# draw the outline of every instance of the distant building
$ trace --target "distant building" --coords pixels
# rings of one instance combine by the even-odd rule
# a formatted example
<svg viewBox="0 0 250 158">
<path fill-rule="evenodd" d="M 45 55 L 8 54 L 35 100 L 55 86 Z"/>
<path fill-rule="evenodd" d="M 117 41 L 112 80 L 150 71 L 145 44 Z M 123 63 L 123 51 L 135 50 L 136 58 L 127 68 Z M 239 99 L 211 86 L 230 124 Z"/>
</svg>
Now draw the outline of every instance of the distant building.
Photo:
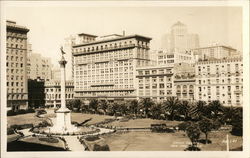
<svg viewBox="0 0 250 158">
<path fill-rule="evenodd" d="M 170 52 L 174 52 L 185 53 L 185 51 L 195 48 L 198 48 L 199 46 L 199 36 L 196 34 L 192 34 L 188 33 L 188 31 L 187 26 L 179 21 L 178 22 L 171 26 L 171 32 L 164 36 L 163 39 L 162 44 L 162 48 L 167 50 Z"/>
<path fill-rule="evenodd" d="M 28 76 L 28 79 L 36 79 L 38 78 L 46 80 L 51 80 L 52 78 L 52 66 L 50 58 L 42 57 L 41 54 L 35 53 L 29 53 L 28 56 L 27 64 L 28 68 L 29 71 L 27 72 Z"/>
<path fill-rule="evenodd" d="M 228 106 L 242 106 L 243 94 L 243 65 L 242 58 L 228 58 L 226 59 L 216 59 L 207 61 L 203 61 L 197 62 L 195 66 L 196 84 L 196 92 L 195 99 L 204 101 L 209 102 L 213 100 L 219 100 L 223 105 Z"/>
<path fill-rule="evenodd" d="M 7 108 L 10 109 L 17 110 L 20 108 L 27 108 L 28 106 L 28 90 L 27 85 L 28 87 L 27 72 L 27 33 L 30 31 L 26 27 L 17 25 L 16 22 L 12 21 L 7 21 L 7 27 L 6 47 L 7 45 L 6 52 L 6 68 L 7 68 L 6 72 L 7 76 L 6 75 L 7 83 Z"/>
<path fill-rule="evenodd" d="M 225 58 L 238 56 L 239 54 L 236 49 L 227 46 L 219 45 L 215 45 L 213 46 L 203 47 L 192 49 L 192 51 L 194 54 L 194 55 L 198 57 L 198 60 L 205 60 L 216 59 L 220 59 Z"/>
<path fill-rule="evenodd" d="M 125 36 L 113 34 L 114 35 L 105 36 L 101 37 L 97 40 L 93 40 L 96 38 L 92 36 L 91 42 L 83 44 L 77 44 L 73 45 L 74 73 L 75 97 L 88 99 L 93 98 L 106 98 L 110 100 L 123 99 L 136 98 L 136 93 L 135 89 L 136 83 L 136 67 L 146 65 L 150 63 L 149 54 L 149 43 L 151 38 L 138 35 Z M 81 38 L 90 38 L 90 35 L 85 35 Z"/>
<path fill-rule="evenodd" d="M 54 68 L 52 71 L 52 80 L 60 80 L 61 78 L 61 72 L 60 68 Z"/>
<path fill-rule="evenodd" d="M 195 58 L 192 52 L 188 51 L 184 52 L 186 53 L 182 53 L 176 52 L 172 53 L 165 51 L 158 51 L 157 55 L 156 53 L 157 60 L 157 64 L 160 65 L 173 66 L 175 64 L 179 63 L 183 63 L 194 64 L 195 62 Z"/>
<path fill-rule="evenodd" d="M 155 101 L 161 101 L 165 100 L 169 97 L 174 95 L 173 92 L 173 67 L 169 66 L 147 66 L 145 67 L 140 67 L 136 69 L 137 88 L 137 95 L 138 99 L 145 98 L 150 98 L 154 100 Z"/>
<path fill-rule="evenodd" d="M 44 107 L 45 105 L 45 88 L 44 83 L 45 81 L 38 78 L 38 79 L 33 80 L 29 79 L 28 82 L 28 99 L 29 107 L 33 108 Z"/>
<path fill-rule="evenodd" d="M 45 106 L 48 107 L 60 107 L 61 103 L 61 88 L 60 81 L 57 81 L 53 80 L 51 81 L 46 81 L 45 84 L 45 92 L 44 90 L 45 96 Z M 65 95 L 66 101 L 69 100 L 74 99 L 74 88 L 73 81 L 66 81 L 65 89 L 66 97 Z"/>
<path fill-rule="evenodd" d="M 176 95 L 178 99 L 183 100 L 194 101 L 195 87 L 196 82 L 195 75 L 195 68 L 193 65 L 185 63 L 177 63 L 179 64 L 175 64 L 174 71 L 174 87 L 175 95 Z"/>
</svg>

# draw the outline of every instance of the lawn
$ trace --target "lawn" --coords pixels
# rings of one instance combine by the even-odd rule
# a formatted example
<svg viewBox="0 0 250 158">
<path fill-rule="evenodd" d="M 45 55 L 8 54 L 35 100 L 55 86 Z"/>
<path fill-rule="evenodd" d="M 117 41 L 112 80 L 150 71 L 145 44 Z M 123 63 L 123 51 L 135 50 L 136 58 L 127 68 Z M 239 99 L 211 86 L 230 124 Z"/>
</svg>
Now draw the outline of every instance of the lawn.
<svg viewBox="0 0 250 158">
<path fill-rule="evenodd" d="M 9 116 L 7 117 L 7 121 L 8 127 L 15 124 L 21 125 L 19 124 L 31 124 L 31 123 L 35 125 L 44 120 L 46 119 L 44 118 L 39 118 L 35 116 L 35 113 L 31 113 L 27 114 L 23 114 L 14 116 Z M 90 124 L 88 125 L 94 124 L 98 122 L 104 121 L 107 118 L 111 118 L 111 116 L 101 115 L 91 114 L 75 113 L 71 113 L 71 120 L 80 123 L 87 119 L 91 118 L 93 119 L 88 122 L 85 124 Z M 44 115 L 46 117 L 55 117 L 56 115 L 54 113 L 50 114 L 52 113 Z"/>
<path fill-rule="evenodd" d="M 186 148 L 187 148 L 190 143 L 190 139 L 186 136 L 184 132 L 168 133 L 162 133 L 140 132 L 126 132 L 124 133 L 116 133 L 109 135 L 103 136 L 104 140 L 105 138 L 105 143 L 109 145 L 111 151 L 182 151 Z M 212 139 L 212 144 L 207 144 L 207 145 L 199 143 L 199 147 L 203 151 L 225 151 L 226 149 L 226 145 L 225 140 L 227 132 L 214 132 L 210 134 L 211 141 Z M 230 146 L 230 150 L 241 147 L 242 143 L 242 137 L 238 137 L 230 135 L 231 141 Z M 204 137 L 202 134 L 202 138 Z"/>
<path fill-rule="evenodd" d="M 125 122 L 121 121 L 115 121 L 108 124 L 106 125 L 111 126 L 121 127 L 130 128 L 147 128 L 151 126 L 151 124 L 161 124 L 165 123 L 168 126 L 175 126 L 181 123 L 180 121 L 171 121 L 161 120 L 145 119 L 136 119 L 132 120 L 129 120 Z"/>
<path fill-rule="evenodd" d="M 90 125 L 100 122 L 104 121 L 106 119 L 112 118 L 112 116 L 104 115 L 91 114 L 77 113 L 71 113 L 71 120 L 74 121 L 75 121 L 79 123 L 83 122 L 85 120 L 92 118 L 89 122 L 85 123 L 89 125 Z"/>
<path fill-rule="evenodd" d="M 38 124 L 38 123 L 43 121 L 44 120 L 43 118 L 39 118 L 35 116 L 35 113 L 31 113 L 27 114 L 22 114 L 14 116 L 8 116 L 7 119 L 7 123 L 8 127 L 15 124 L 19 125 L 24 124 Z"/>
</svg>

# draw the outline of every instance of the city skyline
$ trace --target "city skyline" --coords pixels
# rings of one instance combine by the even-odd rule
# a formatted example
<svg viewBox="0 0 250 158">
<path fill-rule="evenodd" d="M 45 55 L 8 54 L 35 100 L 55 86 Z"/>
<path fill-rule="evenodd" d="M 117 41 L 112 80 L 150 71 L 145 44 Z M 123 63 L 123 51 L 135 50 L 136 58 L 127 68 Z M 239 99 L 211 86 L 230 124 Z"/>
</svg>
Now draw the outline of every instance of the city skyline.
<svg viewBox="0 0 250 158">
<path fill-rule="evenodd" d="M 242 51 L 242 17 L 241 7 L 158 7 L 149 7 L 145 8 L 139 7 L 124 7 L 120 8 L 104 7 L 90 7 L 82 9 L 83 8 L 65 7 L 31 7 L 8 7 L 6 10 L 7 19 L 16 21 L 19 24 L 30 28 L 29 37 L 29 41 L 32 45 L 32 49 L 37 53 L 41 53 L 44 57 L 51 57 L 53 65 L 58 66 L 58 62 L 60 53 L 59 47 L 65 43 L 65 38 L 78 33 L 88 33 L 100 36 L 116 33 L 121 35 L 124 30 L 127 35 L 138 34 L 152 37 L 151 50 L 161 49 L 161 42 L 162 36 L 170 31 L 172 25 L 178 21 L 180 21 L 188 26 L 188 33 L 197 33 L 200 38 L 200 45 L 201 47 L 216 43 L 227 45 Z M 211 16 L 215 17 L 212 19 L 207 18 Z M 73 18 L 75 17 L 79 17 L 80 14 L 82 18 Z"/>
</svg>

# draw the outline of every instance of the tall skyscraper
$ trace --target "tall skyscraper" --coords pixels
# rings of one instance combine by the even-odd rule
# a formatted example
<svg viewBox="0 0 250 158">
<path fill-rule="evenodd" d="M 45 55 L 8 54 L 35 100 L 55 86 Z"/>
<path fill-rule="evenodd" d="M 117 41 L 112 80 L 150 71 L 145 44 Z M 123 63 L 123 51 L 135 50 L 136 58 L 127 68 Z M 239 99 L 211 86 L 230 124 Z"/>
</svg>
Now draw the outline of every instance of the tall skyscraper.
<svg viewBox="0 0 250 158">
<path fill-rule="evenodd" d="M 188 31 L 187 26 L 179 21 L 173 25 L 172 24 L 171 31 L 171 32 L 164 36 L 162 40 L 162 48 L 165 49 L 170 52 L 184 52 L 193 48 L 195 48 L 199 47 L 199 36 L 196 34 L 192 34 L 188 33 Z"/>
<path fill-rule="evenodd" d="M 6 40 L 7 44 L 6 53 L 6 63 L 7 71 L 6 69 L 7 77 L 7 108 L 10 109 L 17 110 L 20 108 L 27 108 L 28 104 L 28 92 L 27 83 L 28 85 L 27 76 L 27 34 L 29 31 L 29 29 L 23 26 L 20 26 L 15 23 L 17 22 L 11 21 L 7 21 L 7 35 Z"/>
</svg>

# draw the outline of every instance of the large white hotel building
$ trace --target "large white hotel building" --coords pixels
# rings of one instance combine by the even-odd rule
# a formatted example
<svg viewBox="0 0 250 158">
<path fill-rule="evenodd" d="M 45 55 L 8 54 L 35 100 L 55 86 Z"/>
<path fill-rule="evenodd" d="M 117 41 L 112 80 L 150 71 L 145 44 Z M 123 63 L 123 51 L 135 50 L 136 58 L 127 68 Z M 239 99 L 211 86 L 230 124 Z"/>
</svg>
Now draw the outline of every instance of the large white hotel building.
<svg viewBox="0 0 250 158">
<path fill-rule="evenodd" d="M 102 37 L 96 40 L 96 36 L 85 34 L 81 34 L 80 38 L 87 39 L 93 39 L 91 40 L 84 40 L 88 42 L 73 45 L 72 48 L 74 71 L 75 98 L 81 98 L 85 99 L 96 98 L 104 98 L 110 100 L 136 98 L 136 67 L 139 66 L 146 65 L 150 62 L 149 55 L 149 45 L 151 38 L 143 36 L 137 35 L 123 36 L 125 35 L 115 35 L 117 34 Z"/>
</svg>

